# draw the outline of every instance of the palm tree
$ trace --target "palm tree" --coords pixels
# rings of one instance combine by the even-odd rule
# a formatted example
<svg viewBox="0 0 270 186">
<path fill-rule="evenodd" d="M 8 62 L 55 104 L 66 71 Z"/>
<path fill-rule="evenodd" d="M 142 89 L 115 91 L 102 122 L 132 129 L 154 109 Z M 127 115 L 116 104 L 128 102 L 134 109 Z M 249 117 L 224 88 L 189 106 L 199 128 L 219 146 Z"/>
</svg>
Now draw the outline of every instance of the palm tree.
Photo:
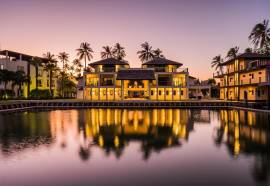
<svg viewBox="0 0 270 186">
<path fill-rule="evenodd" d="M 62 69 L 63 74 L 62 72 L 61 74 L 63 77 L 64 75 L 69 68 L 69 66 L 67 62 L 68 62 L 69 55 L 65 52 L 60 52 L 58 56 L 59 59 L 62 63 L 63 66 Z M 62 98 L 64 95 L 64 79 L 62 76 L 61 83 L 62 86 L 61 87 Z"/>
<path fill-rule="evenodd" d="M 65 69 L 67 68 L 65 68 L 67 63 L 69 59 L 69 54 L 68 54 L 65 52 L 60 52 L 58 56 L 59 59 L 63 66 L 61 67 L 63 67 L 63 71 L 67 70 Z"/>
<path fill-rule="evenodd" d="M 232 59 L 236 58 L 237 55 L 239 50 L 239 47 L 235 46 L 237 47 L 230 48 L 228 52 L 226 57 L 230 59 Z"/>
<path fill-rule="evenodd" d="M 161 51 L 158 47 L 157 49 L 153 51 L 154 57 L 157 58 L 164 58 L 164 54 L 163 56 L 162 52 L 163 54 L 162 49 Z"/>
<path fill-rule="evenodd" d="M 18 85 L 19 86 L 17 94 L 19 98 L 21 95 L 21 88 L 24 82 L 25 83 L 29 82 L 29 80 L 27 76 L 24 71 L 18 70 L 20 71 L 16 71 L 14 74 L 12 86 L 14 88 L 15 85 Z"/>
<path fill-rule="evenodd" d="M 141 45 L 142 50 L 138 51 L 137 54 L 139 55 L 139 59 L 143 62 L 145 62 L 154 58 L 154 51 L 153 51 L 151 46 L 147 43 L 149 42 L 145 42 L 142 44 Z"/>
<path fill-rule="evenodd" d="M 113 50 L 113 54 L 115 58 L 119 60 L 123 60 L 126 55 L 125 50 L 124 46 L 123 48 L 119 43 L 116 43 Z"/>
<path fill-rule="evenodd" d="M 49 88 L 50 94 L 52 97 L 52 81 L 53 75 L 57 68 L 56 64 L 57 62 L 57 60 L 56 60 L 54 55 L 49 52 L 47 52 L 47 53 L 43 55 L 46 60 L 45 67 L 45 69 L 48 73 L 49 71 Z"/>
<path fill-rule="evenodd" d="M 223 70 L 222 66 L 223 60 L 221 57 L 221 55 L 217 55 L 219 56 L 215 56 L 212 60 L 211 65 L 212 68 L 215 68 L 215 70 L 221 73 L 222 74 L 223 74 Z"/>
<path fill-rule="evenodd" d="M 7 89 L 7 84 L 12 81 L 14 76 L 14 72 L 10 71 L 6 69 L 2 69 L 4 70 L 1 70 L 1 82 L 5 83 L 4 84 L 4 88 L 5 94 Z"/>
<path fill-rule="evenodd" d="M 268 25 L 269 21 L 270 20 L 265 20 L 261 23 L 259 23 L 255 25 L 251 32 L 249 36 L 249 40 L 254 44 L 254 49 L 260 49 L 258 50 L 265 48 L 265 47 L 269 47 L 270 43 L 270 29 Z"/>
<path fill-rule="evenodd" d="M 76 68 L 75 71 L 79 77 L 81 76 L 81 72 L 83 67 L 80 63 Z"/>
<path fill-rule="evenodd" d="M 87 59 L 89 61 L 93 58 L 92 54 L 93 52 L 92 48 L 91 48 L 89 43 L 85 42 L 83 42 L 82 44 L 81 42 L 80 48 L 77 49 L 77 55 L 79 56 L 79 60 L 80 60 L 84 59 L 85 63 L 85 70 L 87 67 L 86 63 Z"/>
<path fill-rule="evenodd" d="M 30 64 L 34 66 L 35 68 L 35 80 L 36 94 L 38 91 L 38 69 L 42 64 L 42 60 L 40 58 L 36 57 L 34 57 L 31 61 L 30 59 Z"/>
<path fill-rule="evenodd" d="M 72 63 L 72 67 L 74 68 L 73 71 L 77 72 L 79 75 L 81 72 L 82 66 L 79 59 L 74 59 Z"/>
<path fill-rule="evenodd" d="M 112 47 L 108 46 L 104 46 L 102 47 L 103 51 L 101 51 L 101 58 L 104 59 L 115 57 L 114 56 Z"/>
</svg>

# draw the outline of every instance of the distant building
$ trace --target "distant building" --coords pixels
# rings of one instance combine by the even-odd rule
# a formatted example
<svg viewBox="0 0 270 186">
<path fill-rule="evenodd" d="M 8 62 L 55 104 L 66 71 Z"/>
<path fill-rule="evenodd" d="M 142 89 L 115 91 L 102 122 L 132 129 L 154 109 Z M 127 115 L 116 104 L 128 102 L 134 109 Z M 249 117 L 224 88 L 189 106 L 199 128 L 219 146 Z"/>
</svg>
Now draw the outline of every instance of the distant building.
<svg viewBox="0 0 270 186">
<path fill-rule="evenodd" d="M 199 99 L 206 98 L 210 98 L 212 97 L 211 90 L 212 86 L 209 82 L 208 80 L 200 81 L 199 79 L 192 76 L 190 76 L 188 77 L 189 81 L 189 97 L 190 99 L 194 98 Z"/>
<path fill-rule="evenodd" d="M 29 61 L 33 59 L 34 56 L 32 56 L 12 51 L 6 50 L 2 50 L 4 51 L 0 51 L 0 68 L 1 70 L 6 69 L 10 71 L 14 71 L 15 72 L 19 70 L 24 71 L 27 76 L 29 77 L 30 81 L 30 83 L 25 83 L 22 87 L 22 92 L 24 97 L 28 97 L 30 92 L 36 88 L 35 75 L 36 75 L 35 71 L 35 67 L 32 65 L 30 65 Z M 38 68 L 38 89 L 42 90 L 47 89 L 49 89 L 49 80 L 50 82 L 49 73 L 42 66 Z M 53 76 L 52 81 L 53 79 L 52 87 L 53 95 L 57 96 L 58 94 L 58 85 L 57 78 Z M 7 86 L 7 89 L 12 89 L 11 81 Z M 2 82 L 0 85 L 0 89 L 4 90 L 4 86 Z M 16 86 L 15 89 L 17 88 Z M 16 90 L 15 93 L 16 95 Z"/>
<path fill-rule="evenodd" d="M 225 100 L 233 100 L 240 101 L 238 100 L 257 101 L 263 101 L 270 100 L 270 55 L 266 55 L 254 53 L 244 53 L 239 55 L 235 58 L 227 61 L 222 64 L 225 68 L 225 73 L 219 72 L 213 76 L 220 79 L 220 99 Z"/>
<path fill-rule="evenodd" d="M 122 61 L 111 58 L 109 58 L 89 64 L 93 71 L 84 73 L 84 77 L 83 98 L 89 100 L 132 100 L 136 99 L 165 101 L 178 100 L 188 100 L 188 69 L 179 68 L 183 65 L 181 63 L 162 58 L 156 58 L 150 61 L 143 63 L 141 68 L 130 68 L 128 61 Z"/>
</svg>

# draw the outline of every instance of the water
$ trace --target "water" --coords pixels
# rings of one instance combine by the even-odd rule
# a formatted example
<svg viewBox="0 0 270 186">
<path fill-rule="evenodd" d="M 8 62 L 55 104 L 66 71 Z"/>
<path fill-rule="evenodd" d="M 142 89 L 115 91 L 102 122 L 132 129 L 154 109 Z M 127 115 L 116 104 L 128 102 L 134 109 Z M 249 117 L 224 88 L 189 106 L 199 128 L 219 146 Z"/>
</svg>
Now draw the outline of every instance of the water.
<svg viewBox="0 0 270 186">
<path fill-rule="evenodd" d="M 85 110 L 63 110 L 35 112 L 30 112 L 0 115 L 0 185 L 10 186 L 15 185 L 24 185 L 29 186 L 34 185 L 95 185 L 270 185 L 270 147 L 269 114 L 246 111 L 228 110 L 213 111 L 203 110 L 158 109 L 150 110 L 91 109 L 90 109 Z"/>
</svg>

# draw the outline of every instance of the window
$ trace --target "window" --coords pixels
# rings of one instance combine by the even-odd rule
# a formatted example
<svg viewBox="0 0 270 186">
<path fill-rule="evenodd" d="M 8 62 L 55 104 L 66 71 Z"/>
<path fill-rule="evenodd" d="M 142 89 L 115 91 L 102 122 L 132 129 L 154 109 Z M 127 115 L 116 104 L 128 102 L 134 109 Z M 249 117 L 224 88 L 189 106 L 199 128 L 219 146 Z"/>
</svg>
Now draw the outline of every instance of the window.
<svg viewBox="0 0 270 186">
<path fill-rule="evenodd" d="M 42 69 L 38 69 L 38 76 L 41 77 L 42 75 Z"/>
<path fill-rule="evenodd" d="M 182 89 L 181 91 L 181 95 L 184 95 L 184 93 Z"/>
<path fill-rule="evenodd" d="M 160 89 L 159 91 L 159 95 L 163 94 L 162 93 Z"/>
<path fill-rule="evenodd" d="M 244 74 L 243 77 L 246 77 Z"/>
<path fill-rule="evenodd" d="M 169 91 L 167 89 L 166 94 L 167 95 L 169 95 Z"/>
<path fill-rule="evenodd" d="M 49 80 L 47 80 L 47 87 L 49 87 Z"/>
<path fill-rule="evenodd" d="M 258 91 L 258 97 L 260 97 L 260 93 L 261 93 L 259 89 Z"/>
<path fill-rule="evenodd" d="M 257 73 L 260 74 L 262 74 L 262 72 Z"/>
<path fill-rule="evenodd" d="M 151 95 L 153 96 L 154 95 L 154 91 L 152 89 L 151 91 Z"/>
<path fill-rule="evenodd" d="M 261 93 L 262 93 L 263 96 L 264 94 L 264 90 L 263 89 Z"/>
<path fill-rule="evenodd" d="M 41 87 L 42 87 L 42 80 L 38 80 L 38 86 Z"/>
<path fill-rule="evenodd" d="M 176 91 L 174 89 L 173 91 L 173 95 L 176 95 Z"/>
<path fill-rule="evenodd" d="M 24 66 L 17 66 L 17 71 L 24 71 Z"/>
<path fill-rule="evenodd" d="M 2 70 L 4 69 L 4 65 L 2 63 L 0 66 L 1 71 Z"/>
</svg>

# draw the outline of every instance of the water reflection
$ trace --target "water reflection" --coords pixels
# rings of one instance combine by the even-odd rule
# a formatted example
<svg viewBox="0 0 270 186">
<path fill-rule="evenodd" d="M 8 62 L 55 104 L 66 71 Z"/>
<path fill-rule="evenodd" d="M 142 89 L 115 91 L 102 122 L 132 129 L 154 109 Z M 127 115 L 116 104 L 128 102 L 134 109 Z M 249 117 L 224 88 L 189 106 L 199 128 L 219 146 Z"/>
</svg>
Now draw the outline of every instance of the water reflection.
<svg viewBox="0 0 270 186">
<path fill-rule="evenodd" d="M 52 142 L 52 135 L 50 129 L 51 125 L 48 125 L 48 120 L 46 119 L 47 115 L 46 113 L 42 113 L 38 115 L 34 113 L 25 114 L 13 115 L 12 114 L 8 115 L 0 115 L 0 143 L 2 154 L 6 156 L 12 155 L 13 152 L 19 152 L 25 149 L 32 148 L 36 148 L 40 146 L 40 145 L 44 145 L 49 146 Z"/>
<path fill-rule="evenodd" d="M 184 178 L 189 181 L 196 178 L 196 173 L 203 175 L 207 173 L 211 175 L 223 170 L 225 175 L 218 175 L 211 177 L 211 181 L 228 181 L 227 177 L 234 176 L 230 173 L 235 170 L 234 163 L 240 163 L 236 166 L 240 169 L 237 173 L 242 175 L 235 184 L 255 185 L 251 182 L 268 184 L 270 176 L 270 128 L 269 124 L 270 114 L 238 110 L 221 110 L 217 111 L 199 110 L 171 109 L 135 110 L 121 109 L 86 109 L 84 110 L 58 110 L 46 112 L 30 112 L 0 115 L 0 176 L 8 177 L 8 174 L 1 173 L 3 160 L 7 162 L 15 157 L 20 157 L 20 154 L 32 155 L 41 150 L 38 156 L 33 158 L 45 166 L 46 159 L 40 155 L 54 154 L 50 161 L 58 162 L 64 160 L 59 166 L 65 167 L 69 161 L 83 170 L 85 164 L 91 163 L 97 166 L 91 170 L 92 166 L 87 167 L 84 171 L 97 171 L 99 167 L 104 167 L 114 159 L 125 164 L 128 169 L 136 164 L 153 162 L 153 158 L 160 169 L 154 168 L 149 171 L 160 171 L 162 176 L 170 160 L 175 162 L 169 166 L 167 176 L 179 183 Z M 134 158 L 130 153 L 136 146 L 136 151 L 132 151 L 133 156 L 140 157 L 132 162 L 123 161 L 124 157 Z M 54 165 L 48 165 L 49 170 L 54 169 Z M 160 182 L 159 178 L 155 177 L 152 181 Z M 90 179 L 89 175 L 85 175 L 84 180 Z M 202 176 L 197 176 L 199 180 L 204 181 Z M 193 171 L 194 175 L 190 177 L 189 171 Z M 112 171 L 112 167 L 107 167 L 108 171 Z M 99 153 L 100 161 L 95 155 Z M 166 157 L 162 161 L 162 153 Z M 91 179 L 96 178 L 94 173 Z M 100 164 L 106 160 L 106 164 Z M 183 177 L 179 177 L 180 171 Z M 79 160 L 80 164 L 73 159 Z M 252 178 L 251 181 L 245 178 Z M 243 173 L 248 170 L 248 174 Z M 187 170 L 194 167 L 195 169 Z"/>
<path fill-rule="evenodd" d="M 270 119 L 270 114 L 251 112 L 252 111 L 234 110 L 221 110 L 220 113 L 220 119 L 221 119 L 219 127 L 217 127 L 216 132 L 216 136 L 215 141 L 218 146 L 225 143 L 228 148 L 229 153 L 237 159 L 241 155 L 255 156 L 254 164 L 252 170 L 252 174 L 257 181 L 263 182 L 268 181 L 270 174 L 270 133 L 269 129 L 270 129 L 269 123 Z"/>
<path fill-rule="evenodd" d="M 82 147 L 79 149 L 84 161 L 89 153 L 91 145 L 96 145 L 103 149 L 106 155 L 114 154 L 119 159 L 123 153 L 125 147 L 132 141 L 137 141 L 141 143 L 141 150 L 143 154 L 143 159 L 147 160 L 153 152 L 159 152 L 164 149 L 181 145 L 181 139 L 188 140 L 189 133 L 193 128 L 193 122 L 190 122 L 191 116 L 190 118 L 191 113 L 189 110 L 169 109 L 138 110 L 106 109 L 89 109 L 91 110 L 86 110 L 81 113 L 85 118 L 86 123 L 81 123 L 80 128 L 83 134 L 84 140 Z M 92 140 L 92 143 L 88 142 Z"/>
</svg>

